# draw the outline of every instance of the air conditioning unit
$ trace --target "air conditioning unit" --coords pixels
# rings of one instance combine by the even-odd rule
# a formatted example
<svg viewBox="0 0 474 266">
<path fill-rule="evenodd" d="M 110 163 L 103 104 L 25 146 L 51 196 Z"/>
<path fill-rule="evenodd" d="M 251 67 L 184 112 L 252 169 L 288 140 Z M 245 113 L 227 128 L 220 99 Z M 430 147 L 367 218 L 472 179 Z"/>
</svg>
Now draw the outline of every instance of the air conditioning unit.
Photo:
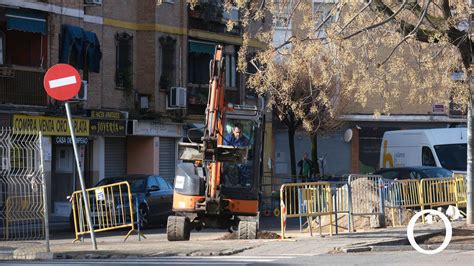
<svg viewBox="0 0 474 266">
<path fill-rule="evenodd" d="M 81 83 L 81 87 L 77 95 L 72 98 L 72 100 L 79 101 L 85 101 L 87 100 L 88 82 L 86 80 L 82 80 Z"/>
<path fill-rule="evenodd" d="M 84 4 L 91 5 L 102 5 L 102 0 L 84 0 Z"/>
<path fill-rule="evenodd" d="M 167 97 L 168 103 L 168 109 L 171 109 L 186 108 L 187 98 L 187 89 L 184 87 L 171 87 L 169 93 Z"/>
</svg>

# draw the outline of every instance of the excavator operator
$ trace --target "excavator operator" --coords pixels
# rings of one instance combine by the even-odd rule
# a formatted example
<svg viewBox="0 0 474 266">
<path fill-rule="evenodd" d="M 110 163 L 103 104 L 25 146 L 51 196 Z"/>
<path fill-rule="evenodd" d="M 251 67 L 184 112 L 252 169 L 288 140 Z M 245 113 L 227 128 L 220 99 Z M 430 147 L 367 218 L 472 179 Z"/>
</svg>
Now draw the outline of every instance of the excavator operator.
<svg viewBox="0 0 474 266">
<path fill-rule="evenodd" d="M 234 187 L 244 187 L 248 185 L 250 180 L 251 172 L 251 167 L 245 164 L 228 163 L 224 163 L 224 175 L 223 173 L 224 181 L 224 185 Z M 249 141 L 243 134 L 241 126 L 237 124 L 233 126 L 232 133 L 227 135 L 224 139 L 223 144 L 236 147 L 246 147 L 250 145 Z"/>
<path fill-rule="evenodd" d="M 232 134 L 227 135 L 224 139 L 224 145 L 227 145 L 237 147 L 245 147 L 249 145 L 249 141 L 247 139 L 243 134 L 241 129 L 239 125 L 235 125 L 233 129 L 233 130 Z"/>
</svg>

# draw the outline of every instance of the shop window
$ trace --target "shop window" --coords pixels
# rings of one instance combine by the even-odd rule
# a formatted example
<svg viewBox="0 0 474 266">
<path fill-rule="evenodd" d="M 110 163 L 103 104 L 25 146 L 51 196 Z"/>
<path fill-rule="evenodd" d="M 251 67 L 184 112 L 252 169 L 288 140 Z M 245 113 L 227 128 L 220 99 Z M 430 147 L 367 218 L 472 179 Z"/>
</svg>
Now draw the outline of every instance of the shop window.
<svg viewBox="0 0 474 266">
<path fill-rule="evenodd" d="M 176 40 L 170 37 L 161 37 L 159 41 L 161 45 L 161 69 L 160 88 L 167 89 L 175 85 L 175 60 Z"/>
<path fill-rule="evenodd" d="M 132 47 L 133 37 L 127 33 L 123 32 L 124 33 L 118 33 L 115 35 L 116 49 L 116 63 L 115 82 L 117 88 L 127 89 L 131 89 L 133 86 L 132 80 L 133 76 L 133 68 Z"/>
<path fill-rule="evenodd" d="M 422 165 L 425 166 L 436 166 L 436 165 L 431 149 L 428 147 L 424 146 L 422 149 Z"/>
</svg>

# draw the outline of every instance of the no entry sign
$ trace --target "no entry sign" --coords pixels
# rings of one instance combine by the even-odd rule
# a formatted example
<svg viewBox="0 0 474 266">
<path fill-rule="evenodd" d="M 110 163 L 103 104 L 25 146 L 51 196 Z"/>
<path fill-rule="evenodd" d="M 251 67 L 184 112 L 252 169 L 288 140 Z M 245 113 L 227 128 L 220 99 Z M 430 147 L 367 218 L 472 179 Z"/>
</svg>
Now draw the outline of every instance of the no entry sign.
<svg viewBox="0 0 474 266">
<path fill-rule="evenodd" d="M 68 100 L 75 96 L 79 92 L 81 85 L 81 80 L 79 72 L 72 66 L 67 64 L 56 64 L 49 69 L 46 73 L 44 77 L 44 87 L 48 95 L 53 98 L 57 100 L 64 101 Z"/>
</svg>

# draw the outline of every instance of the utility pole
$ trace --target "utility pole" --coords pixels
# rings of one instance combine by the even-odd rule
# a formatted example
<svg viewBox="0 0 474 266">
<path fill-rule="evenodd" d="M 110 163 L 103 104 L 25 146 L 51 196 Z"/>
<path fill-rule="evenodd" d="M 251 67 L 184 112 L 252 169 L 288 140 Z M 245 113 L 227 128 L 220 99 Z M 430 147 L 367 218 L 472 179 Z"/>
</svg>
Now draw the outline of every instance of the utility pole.
<svg viewBox="0 0 474 266">
<path fill-rule="evenodd" d="M 467 127 L 468 125 L 467 134 L 467 204 L 466 202 L 467 208 L 466 212 L 467 216 L 467 224 L 471 225 L 474 224 L 474 214 L 473 210 L 474 200 L 474 195 L 473 190 L 474 192 L 473 171 L 474 169 L 472 164 L 474 156 L 473 141 L 474 131 L 473 133 L 473 128 L 472 103 L 473 99 L 472 94 L 472 84 L 471 86 L 472 78 L 472 72 L 470 68 L 468 71 L 468 80 L 469 92 L 467 120 Z"/>
<path fill-rule="evenodd" d="M 467 70 L 468 92 L 469 92 L 468 97 L 467 127 L 467 174 L 466 178 L 467 180 L 467 184 L 466 215 L 467 213 L 466 222 L 469 226 L 470 225 L 474 224 L 473 208 L 474 202 L 474 196 L 473 192 L 474 188 L 473 176 L 474 170 L 472 165 L 474 156 L 473 141 L 474 132 L 473 131 L 473 123 L 472 108 L 473 104 L 472 89 L 472 67 L 473 69 L 472 60 L 472 47 L 473 46 L 469 45 L 469 61 L 471 64 Z M 468 38 L 470 44 L 471 42 L 472 24 L 471 15 L 469 19 L 468 30 Z"/>
</svg>

